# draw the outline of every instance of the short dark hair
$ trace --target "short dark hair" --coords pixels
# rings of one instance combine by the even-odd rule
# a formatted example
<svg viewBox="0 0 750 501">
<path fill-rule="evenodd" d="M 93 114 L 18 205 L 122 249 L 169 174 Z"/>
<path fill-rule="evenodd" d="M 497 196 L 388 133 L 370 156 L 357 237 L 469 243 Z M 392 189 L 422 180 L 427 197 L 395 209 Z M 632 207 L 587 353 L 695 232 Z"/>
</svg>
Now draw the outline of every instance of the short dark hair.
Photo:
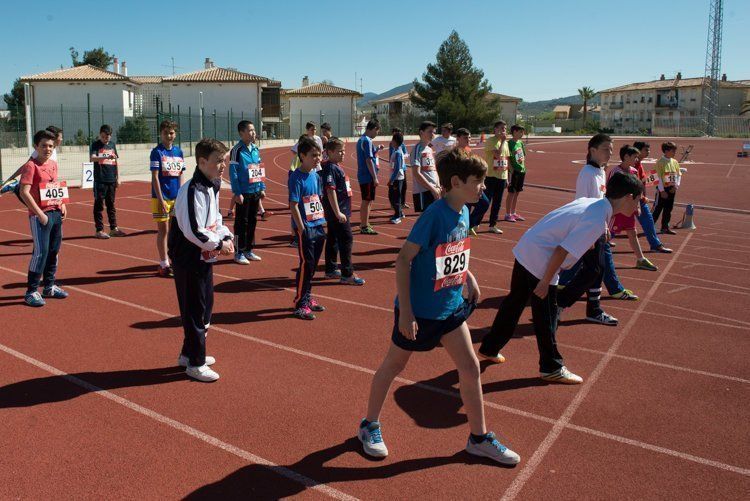
<svg viewBox="0 0 750 501">
<path fill-rule="evenodd" d="M 335 151 L 339 146 L 343 147 L 344 146 L 344 142 L 340 139 L 337 137 L 331 137 L 328 141 L 324 146 L 325 151 Z"/>
<path fill-rule="evenodd" d="M 380 127 L 380 123 L 378 119 L 374 118 L 367 122 L 366 129 L 367 130 L 379 129 Z"/>
<path fill-rule="evenodd" d="M 502 126 L 507 126 L 507 124 L 505 121 L 501 120 L 498 121 L 493 124 L 493 128 L 498 128 Z"/>
<path fill-rule="evenodd" d="M 436 127 L 435 123 L 431 121 L 424 121 L 420 124 L 419 129 L 419 131 L 422 132 L 426 130 L 431 127 Z"/>
<path fill-rule="evenodd" d="M 320 127 L 321 130 L 325 130 L 332 131 L 332 128 L 329 122 L 324 122 Z"/>
<path fill-rule="evenodd" d="M 522 126 L 517 124 L 513 124 L 515 125 L 512 125 L 510 130 L 512 134 L 517 131 L 523 131 L 527 130 Z"/>
<path fill-rule="evenodd" d="M 307 130 L 312 128 L 316 128 L 317 127 L 315 122 L 311 121 L 308 121 L 305 126 L 306 131 Z"/>
<path fill-rule="evenodd" d="M 222 154 L 226 154 L 229 150 L 227 146 L 219 140 L 212 138 L 203 138 L 195 145 L 195 152 L 196 160 L 201 158 L 208 159 L 211 154 L 215 152 Z"/>
<path fill-rule="evenodd" d="M 110 135 L 112 134 L 112 127 L 109 125 L 105 124 L 101 126 L 99 132 L 101 133 L 99 134 L 104 133 Z"/>
<path fill-rule="evenodd" d="M 443 129 L 447 129 L 451 131 L 453 130 L 453 124 L 449 122 L 448 122 L 441 124 L 441 130 Z"/>
<path fill-rule="evenodd" d="M 160 133 L 165 130 L 175 130 L 175 132 L 178 128 L 178 124 L 175 122 L 171 120 L 164 120 L 159 124 L 159 129 Z"/>
<path fill-rule="evenodd" d="M 633 146 L 640 151 L 641 150 L 645 148 L 650 148 L 650 144 L 646 142 L 642 141 L 638 141 L 634 142 Z"/>
<path fill-rule="evenodd" d="M 643 194 L 644 186 L 642 182 L 632 174 L 627 174 L 620 172 L 616 172 L 612 174 L 606 186 L 606 198 L 614 200 L 622 198 L 629 195 L 634 199 L 638 198 Z"/>
<path fill-rule="evenodd" d="M 41 141 L 46 140 L 51 140 L 54 142 L 56 139 L 56 135 L 48 130 L 47 129 L 38 131 L 34 134 L 33 141 L 34 146 L 38 146 Z"/>
<path fill-rule="evenodd" d="M 451 187 L 451 180 L 453 176 L 458 176 L 462 182 L 466 182 L 470 175 L 474 175 L 481 179 L 485 177 L 487 172 L 487 164 L 481 157 L 467 153 L 459 149 L 455 148 L 445 152 L 439 158 L 437 164 L 437 168 L 440 184 L 446 191 L 450 191 Z"/>
<path fill-rule="evenodd" d="M 636 148 L 628 144 L 627 144 L 623 146 L 622 146 L 619 151 L 620 159 L 624 160 L 625 156 L 633 155 L 637 155 L 641 152 Z"/>
<path fill-rule="evenodd" d="M 320 151 L 319 145 L 312 139 L 306 136 L 301 138 L 300 139 L 297 149 L 298 157 L 301 159 L 302 154 L 306 155 L 313 149 Z"/>
<path fill-rule="evenodd" d="M 677 151 L 677 144 L 671 141 L 667 141 L 667 142 L 662 143 L 661 148 L 663 153 L 665 153 L 668 151 L 673 150 Z"/>
<path fill-rule="evenodd" d="M 251 125 L 253 125 L 252 121 L 246 120 L 241 120 L 237 125 L 237 132 L 241 132 L 245 130 Z"/>
<path fill-rule="evenodd" d="M 598 133 L 590 138 L 587 148 L 597 148 L 601 145 L 608 142 L 611 143 L 612 139 L 608 134 L 602 133 Z"/>
<path fill-rule="evenodd" d="M 462 128 L 464 127 L 457 129 L 455 133 L 456 137 L 470 136 L 471 135 L 470 131 L 466 128 Z"/>
<path fill-rule="evenodd" d="M 393 127 L 391 131 L 393 135 L 394 134 L 398 132 L 399 133 L 403 132 L 402 131 L 401 129 L 397 127 Z"/>
<path fill-rule="evenodd" d="M 401 132 L 397 132 L 393 134 L 392 140 L 395 144 L 397 149 L 398 148 L 403 144 L 404 140 L 403 134 Z"/>
<path fill-rule="evenodd" d="M 44 129 L 52 133 L 56 136 L 57 136 L 63 133 L 63 129 L 53 125 L 51 125 Z"/>
</svg>

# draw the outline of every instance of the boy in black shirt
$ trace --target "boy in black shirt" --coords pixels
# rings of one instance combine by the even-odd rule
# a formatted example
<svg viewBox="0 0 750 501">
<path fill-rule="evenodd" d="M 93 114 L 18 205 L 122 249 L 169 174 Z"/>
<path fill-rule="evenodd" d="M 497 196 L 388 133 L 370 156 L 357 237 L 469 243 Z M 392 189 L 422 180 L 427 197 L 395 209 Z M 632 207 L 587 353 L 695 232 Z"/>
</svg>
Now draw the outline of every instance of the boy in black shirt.
<svg viewBox="0 0 750 501">
<path fill-rule="evenodd" d="M 90 151 L 90 161 L 94 162 L 94 207 L 93 212 L 96 231 L 95 238 L 108 239 L 112 236 L 117 237 L 125 236 L 125 233 L 118 228 L 116 220 L 115 197 L 116 189 L 120 184 L 117 162 L 118 156 L 115 144 L 111 139 L 112 135 L 112 128 L 106 124 L 101 126 L 98 139 L 91 144 Z M 107 212 L 110 229 L 109 233 L 104 232 L 102 213 L 103 207 L 106 201 Z"/>
<path fill-rule="evenodd" d="M 345 145 L 340 139 L 333 137 L 327 140 L 325 147 L 328 159 L 322 165 L 321 176 L 323 180 L 324 189 L 323 206 L 328 228 L 325 250 L 325 277 L 330 278 L 340 278 L 340 283 L 360 286 L 365 284 L 365 280 L 354 275 L 351 260 L 351 255 L 353 239 L 350 220 L 351 214 L 351 186 L 349 178 L 339 165 L 345 156 Z M 341 271 L 336 270 L 337 253 L 341 258 Z"/>
</svg>

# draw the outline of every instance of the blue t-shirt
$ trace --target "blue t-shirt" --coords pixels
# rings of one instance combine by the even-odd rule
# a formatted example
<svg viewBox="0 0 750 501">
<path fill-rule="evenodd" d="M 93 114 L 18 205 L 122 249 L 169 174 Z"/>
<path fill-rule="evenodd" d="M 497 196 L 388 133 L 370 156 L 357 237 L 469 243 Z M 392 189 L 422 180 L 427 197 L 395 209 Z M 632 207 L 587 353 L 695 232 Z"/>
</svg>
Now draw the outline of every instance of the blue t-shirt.
<svg viewBox="0 0 750 501">
<path fill-rule="evenodd" d="M 150 156 L 150 170 L 159 172 L 158 177 L 161 188 L 163 198 L 166 200 L 176 200 L 180 185 L 180 174 L 186 170 L 185 162 L 183 153 L 179 146 L 173 145 L 171 149 L 167 149 L 163 144 L 159 144 L 158 146 L 152 149 Z M 157 195 L 152 185 L 152 197 L 157 199 Z"/>
<path fill-rule="evenodd" d="M 357 143 L 357 156 L 358 168 L 357 177 L 360 184 L 372 183 L 373 179 L 366 161 L 368 158 L 372 160 L 375 168 L 376 175 L 378 171 L 378 158 L 377 154 L 378 150 L 370 138 L 366 135 L 362 135 Z"/>
<path fill-rule="evenodd" d="M 394 151 L 390 158 L 391 159 L 392 173 L 390 179 L 391 182 L 405 179 L 405 175 L 404 173 L 406 169 L 405 164 L 403 151 L 400 149 Z"/>
<path fill-rule="evenodd" d="M 351 215 L 351 199 L 352 193 L 350 181 L 348 176 L 339 165 L 332 162 L 323 162 L 320 174 L 322 178 L 324 187 L 323 195 L 324 207 L 326 217 L 329 221 L 335 219 L 329 196 L 329 188 L 333 188 L 336 193 L 339 210 L 349 218 Z"/>
<path fill-rule="evenodd" d="M 465 205 L 459 213 L 451 208 L 444 197 L 430 205 L 417 220 L 407 238 L 408 241 L 420 246 L 420 250 L 411 263 L 410 276 L 410 294 L 412 310 L 415 317 L 427 319 L 442 320 L 454 313 L 463 302 L 462 293 L 466 274 L 457 285 L 441 287 L 435 290 L 444 280 L 447 274 L 457 278 L 468 269 L 469 261 L 468 247 L 469 213 Z M 454 245 L 447 248 L 441 245 L 451 242 L 457 242 L 465 240 L 465 245 L 458 249 Z M 446 251 L 454 256 L 453 262 L 441 258 Z M 443 278 L 438 278 L 438 258 Z M 465 248 L 465 252 L 455 252 Z M 398 296 L 395 304 L 398 308 Z M 448 267 L 452 268 L 446 273 Z"/>
<path fill-rule="evenodd" d="M 303 221 L 306 228 L 324 225 L 326 223 L 322 201 L 322 195 L 323 191 L 322 186 L 321 179 L 315 171 L 305 173 L 300 169 L 290 172 L 288 183 L 289 197 L 289 201 L 297 204 Z M 297 230 L 296 223 L 292 216 L 292 223 L 293 229 Z"/>
<path fill-rule="evenodd" d="M 403 144 L 398 148 L 406 155 L 409 153 L 405 144 Z M 395 150 L 396 149 L 391 146 L 389 146 L 389 158 L 391 158 Z"/>
</svg>

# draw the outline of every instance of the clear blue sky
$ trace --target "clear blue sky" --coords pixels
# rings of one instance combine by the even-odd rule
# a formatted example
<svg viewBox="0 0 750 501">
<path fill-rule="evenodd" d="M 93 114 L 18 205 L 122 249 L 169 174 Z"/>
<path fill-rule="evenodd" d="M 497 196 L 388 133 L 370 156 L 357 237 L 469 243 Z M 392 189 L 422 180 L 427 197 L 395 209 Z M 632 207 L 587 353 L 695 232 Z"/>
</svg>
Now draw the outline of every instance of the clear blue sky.
<svg viewBox="0 0 750 501">
<path fill-rule="evenodd" d="M 382 92 L 420 76 L 452 29 L 456 29 L 469 46 L 476 65 L 484 70 L 495 91 L 531 101 L 571 95 L 584 84 L 599 89 L 657 78 L 662 72 L 670 76 L 681 70 L 684 77 L 703 76 L 709 0 L 630 0 L 624 3 L 595 0 L 530 0 L 523 2 L 463 0 L 411 1 L 237 1 L 233 0 L 161 2 L 134 0 L 127 2 L 36 0 L 27 8 L 16 2 L 0 32 L 0 45 L 5 49 L 0 64 L 0 93 L 8 92 L 15 77 L 70 66 L 69 47 L 74 45 L 79 51 L 100 46 L 127 62 L 130 75 L 171 74 L 170 57 L 174 57 L 180 73 L 202 68 L 204 57 L 211 57 L 216 64 L 279 79 L 285 87 L 298 87 L 304 74 L 314 81 L 329 79 L 339 86 L 354 88 L 355 72 L 362 78 L 364 91 Z M 725 0 L 723 69 L 730 79 L 750 79 L 748 0 Z"/>
</svg>

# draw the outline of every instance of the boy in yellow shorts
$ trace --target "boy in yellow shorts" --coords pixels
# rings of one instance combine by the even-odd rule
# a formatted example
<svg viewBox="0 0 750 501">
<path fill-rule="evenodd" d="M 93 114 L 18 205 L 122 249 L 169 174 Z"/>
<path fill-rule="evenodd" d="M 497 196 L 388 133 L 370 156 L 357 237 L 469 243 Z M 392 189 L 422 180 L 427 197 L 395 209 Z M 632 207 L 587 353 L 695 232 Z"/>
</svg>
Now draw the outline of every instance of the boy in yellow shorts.
<svg viewBox="0 0 750 501">
<path fill-rule="evenodd" d="M 158 228 L 157 239 L 157 248 L 160 260 L 158 274 L 162 277 L 173 277 L 173 271 L 167 256 L 167 237 L 169 229 L 169 218 L 174 212 L 174 203 L 180 187 L 184 181 L 185 162 L 183 152 L 179 146 L 174 145 L 178 125 L 170 120 L 163 120 L 160 125 L 160 133 L 161 143 L 150 152 L 150 168 L 152 176 L 152 188 L 151 211 Z"/>
</svg>

